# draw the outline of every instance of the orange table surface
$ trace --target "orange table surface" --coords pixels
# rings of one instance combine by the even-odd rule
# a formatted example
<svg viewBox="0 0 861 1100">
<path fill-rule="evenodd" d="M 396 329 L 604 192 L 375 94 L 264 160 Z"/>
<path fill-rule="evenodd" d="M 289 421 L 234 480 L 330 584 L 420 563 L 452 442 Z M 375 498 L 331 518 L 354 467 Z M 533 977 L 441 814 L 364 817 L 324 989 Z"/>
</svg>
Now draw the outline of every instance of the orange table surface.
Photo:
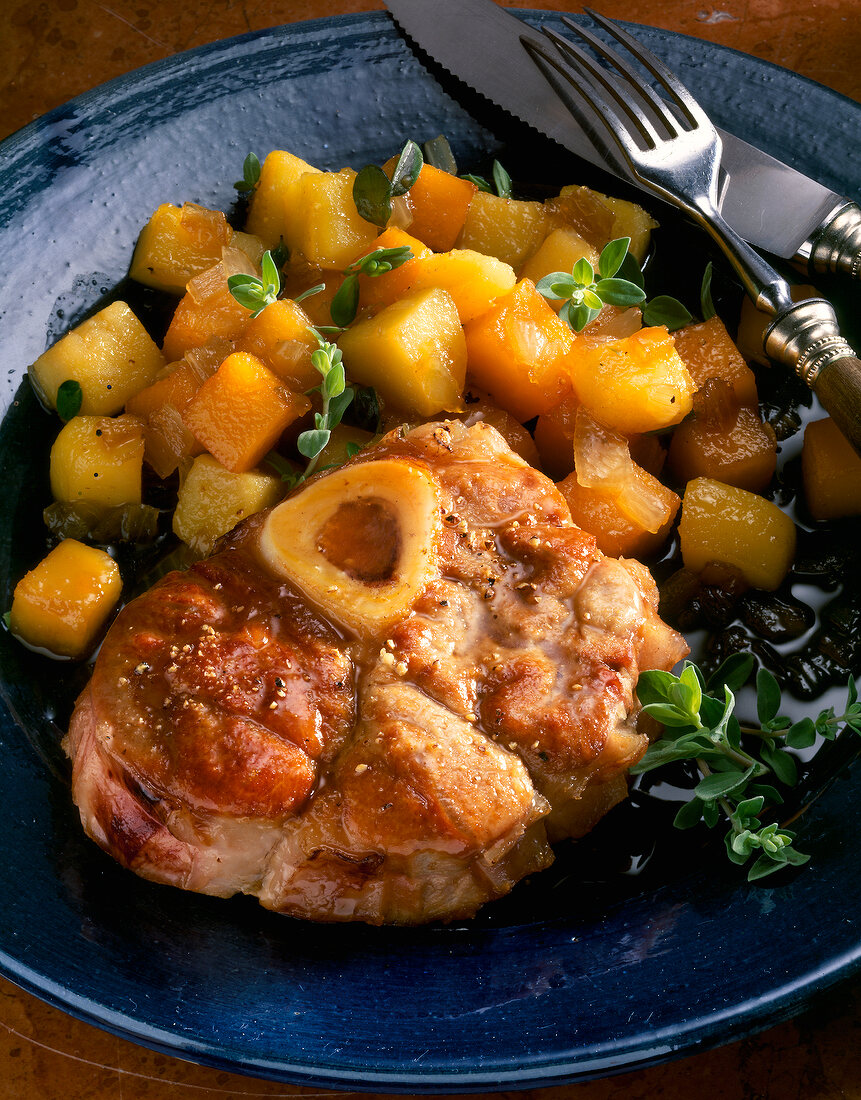
<svg viewBox="0 0 861 1100">
<path fill-rule="evenodd" d="M 222 38 L 307 18 L 383 8 L 370 0 L 68 0 L 4 0 L 0 5 L 0 35 L 5 61 L 0 78 L 0 138 L 79 93 L 157 59 Z M 861 981 L 855 980 L 819 998 L 804 1015 L 745 1040 L 656 1067 L 586 1083 L 505 1094 L 543 1100 L 638 1100 L 642 1098 L 725 1100 L 861 1100 Z M 232 1075 L 148 1051 L 77 1021 L 0 979 L 0 1100 L 101 1100 L 105 1098 L 222 1100 L 231 1097 L 333 1097 L 359 1094 L 323 1092 Z M 601 0 L 600 11 L 611 17 L 663 27 L 741 50 L 790 69 L 861 101 L 861 21 L 858 0 L 659 0 Z M 564 5 L 544 0 L 523 0 L 520 6 L 553 9 Z M 580 4 L 567 4 L 567 11 L 581 12 Z"/>
</svg>

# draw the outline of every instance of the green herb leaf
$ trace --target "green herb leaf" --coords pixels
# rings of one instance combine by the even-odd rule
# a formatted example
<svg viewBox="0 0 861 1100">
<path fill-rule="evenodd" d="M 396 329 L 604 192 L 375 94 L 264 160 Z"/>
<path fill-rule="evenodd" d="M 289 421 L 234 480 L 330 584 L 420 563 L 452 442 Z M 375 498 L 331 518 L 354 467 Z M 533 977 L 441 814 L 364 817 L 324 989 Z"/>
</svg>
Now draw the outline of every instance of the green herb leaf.
<svg viewBox="0 0 861 1100">
<path fill-rule="evenodd" d="M 709 801 L 729 795 L 743 787 L 754 769 L 750 768 L 744 771 L 732 769 L 726 772 L 716 772 L 705 777 L 697 784 L 694 794 L 703 801 Z"/>
<path fill-rule="evenodd" d="M 407 193 L 417 180 L 423 165 L 422 151 L 415 141 L 408 140 L 405 144 L 391 178 L 391 196 L 398 197 Z"/>
<path fill-rule="evenodd" d="M 3 615 L 3 622 L 7 630 L 11 630 L 11 611 L 6 611 Z"/>
<path fill-rule="evenodd" d="M 306 299 L 319 293 L 326 289 L 326 283 L 319 283 L 309 288 L 302 292 L 293 299 L 296 304 L 300 303 Z"/>
<path fill-rule="evenodd" d="M 79 413 L 82 405 L 83 394 L 79 381 L 69 378 L 58 386 L 56 402 L 56 407 L 58 414 L 63 421 L 67 422 Z"/>
<path fill-rule="evenodd" d="M 676 299 L 666 295 L 660 295 L 648 302 L 645 306 L 643 312 L 644 323 L 649 326 L 665 325 L 670 332 L 674 331 L 690 323 L 693 318 L 684 305 Z"/>
<path fill-rule="evenodd" d="M 512 194 L 512 184 L 511 177 L 498 160 L 494 160 L 492 168 L 493 181 L 498 196 L 505 198 L 510 198 Z"/>
<path fill-rule="evenodd" d="M 243 179 L 234 184 L 234 188 L 238 191 L 244 193 L 253 191 L 259 181 L 261 172 L 261 166 L 258 157 L 252 152 L 247 154 L 243 164 Z"/>
<path fill-rule="evenodd" d="M 353 198 L 358 212 L 364 220 L 384 228 L 392 214 L 392 183 L 381 168 L 375 165 L 367 165 L 358 172 L 353 185 Z"/>
<path fill-rule="evenodd" d="M 757 702 L 757 715 L 760 723 L 764 725 L 776 717 L 781 701 L 781 693 L 780 688 L 774 676 L 766 668 L 759 668 L 756 678 Z"/>
<path fill-rule="evenodd" d="M 486 193 L 492 193 L 493 189 L 490 183 L 483 177 L 473 174 L 464 174 L 461 178 L 472 183 L 480 190 Z"/>
<path fill-rule="evenodd" d="M 314 429 L 303 432 L 299 436 L 297 442 L 297 448 L 301 454 L 310 459 L 316 458 L 324 448 L 330 439 L 331 433 L 329 429 Z"/>
<path fill-rule="evenodd" d="M 621 308 L 628 308 L 642 302 L 646 298 L 644 291 L 635 284 L 624 279 L 618 278 L 604 278 L 597 283 L 596 288 L 597 293 L 604 302 Z"/>
<path fill-rule="evenodd" d="M 357 312 L 359 299 L 359 287 L 358 276 L 354 273 L 349 273 L 345 278 L 332 300 L 330 307 L 330 312 L 333 323 L 341 328 L 347 327 L 355 318 Z"/>
<path fill-rule="evenodd" d="M 353 411 L 350 416 L 356 426 L 377 435 L 380 429 L 381 411 L 378 395 L 373 387 L 358 387 L 355 392 Z"/>
<path fill-rule="evenodd" d="M 602 279 L 610 279 L 618 273 L 628 253 L 631 237 L 624 237 L 609 242 L 603 249 L 599 258 L 598 271 Z"/>
</svg>

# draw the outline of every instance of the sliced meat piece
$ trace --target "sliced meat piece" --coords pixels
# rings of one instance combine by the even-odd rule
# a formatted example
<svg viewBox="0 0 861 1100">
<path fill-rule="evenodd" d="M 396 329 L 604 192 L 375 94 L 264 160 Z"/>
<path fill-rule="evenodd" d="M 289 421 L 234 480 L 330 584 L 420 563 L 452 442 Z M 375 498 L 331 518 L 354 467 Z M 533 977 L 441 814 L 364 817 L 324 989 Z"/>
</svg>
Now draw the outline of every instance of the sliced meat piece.
<svg viewBox="0 0 861 1100">
<path fill-rule="evenodd" d="M 312 479 L 281 504 L 236 528 L 212 559 L 166 578 L 123 610 L 103 644 L 91 682 L 79 701 L 66 744 L 74 762 L 73 791 L 87 832 L 117 859 L 146 877 L 209 893 L 253 892 L 268 908 L 308 919 L 411 923 L 465 917 L 553 859 L 549 842 L 584 833 L 626 793 L 625 770 L 644 753 L 648 739 L 637 730 L 636 682 L 641 667 L 671 667 L 688 651 L 683 640 L 657 617 L 657 592 L 648 571 L 637 563 L 604 558 L 591 536 L 575 527 L 554 484 L 526 464 L 488 424 L 451 422 L 395 432 L 334 473 Z"/>
</svg>

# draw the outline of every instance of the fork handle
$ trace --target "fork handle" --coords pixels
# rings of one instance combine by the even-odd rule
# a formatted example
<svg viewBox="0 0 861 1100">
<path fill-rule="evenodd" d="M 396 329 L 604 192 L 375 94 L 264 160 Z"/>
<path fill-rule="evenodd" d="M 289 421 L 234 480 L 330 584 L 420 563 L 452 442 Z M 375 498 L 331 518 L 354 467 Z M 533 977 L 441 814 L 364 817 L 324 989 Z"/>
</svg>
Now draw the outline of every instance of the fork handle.
<svg viewBox="0 0 861 1100">
<path fill-rule="evenodd" d="M 763 348 L 769 357 L 790 366 L 815 393 L 823 407 L 830 415 L 857 452 L 861 455 L 861 363 L 840 333 L 836 316 L 830 303 L 823 299 L 808 299 L 781 311 L 766 331 Z"/>
</svg>

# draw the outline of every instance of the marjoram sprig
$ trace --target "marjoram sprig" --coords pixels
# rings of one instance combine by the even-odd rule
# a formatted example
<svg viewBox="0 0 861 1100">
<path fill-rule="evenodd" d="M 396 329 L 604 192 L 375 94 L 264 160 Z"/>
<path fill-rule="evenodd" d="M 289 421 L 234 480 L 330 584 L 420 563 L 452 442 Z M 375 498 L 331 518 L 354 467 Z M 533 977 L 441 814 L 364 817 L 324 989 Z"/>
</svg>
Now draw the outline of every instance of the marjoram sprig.
<svg viewBox="0 0 861 1100">
<path fill-rule="evenodd" d="M 774 821 L 762 824 L 763 809 L 781 805 L 784 799 L 776 785 L 792 788 L 798 781 L 797 764 L 786 748 L 808 748 L 818 736 L 833 740 L 844 727 L 861 734 L 861 709 L 854 680 L 850 679 L 846 707 L 839 717 L 832 707 L 795 722 L 780 714 L 781 690 L 773 674 L 761 667 L 756 672 L 757 725 L 743 727 L 734 713 L 736 692 L 749 681 L 756 661 L 751 654 L 735 654 L 724 662 L 708 680 L 694 663 L 686 662 L 679 676 L 664 671 L 645 671 L 639 678 L 637 692 L 643 711 L 664 725 L 663 737 L 651 745 L 640 762 L 630 770 L 639 775 L 676 761 L 693 761 L 701 776 L 690 799 L 677 813 L 674 824 L 683 830 L 701 823 L 712 829 L 722 820 L 729 826 L 725 839 L 729 860 L 741 865 L 756 857 L 748 872 L 748 881 L 762 878 L 788 865 L 807 863 L 809 856 L 794 849 L 795 834 Z"/>
</svg>

